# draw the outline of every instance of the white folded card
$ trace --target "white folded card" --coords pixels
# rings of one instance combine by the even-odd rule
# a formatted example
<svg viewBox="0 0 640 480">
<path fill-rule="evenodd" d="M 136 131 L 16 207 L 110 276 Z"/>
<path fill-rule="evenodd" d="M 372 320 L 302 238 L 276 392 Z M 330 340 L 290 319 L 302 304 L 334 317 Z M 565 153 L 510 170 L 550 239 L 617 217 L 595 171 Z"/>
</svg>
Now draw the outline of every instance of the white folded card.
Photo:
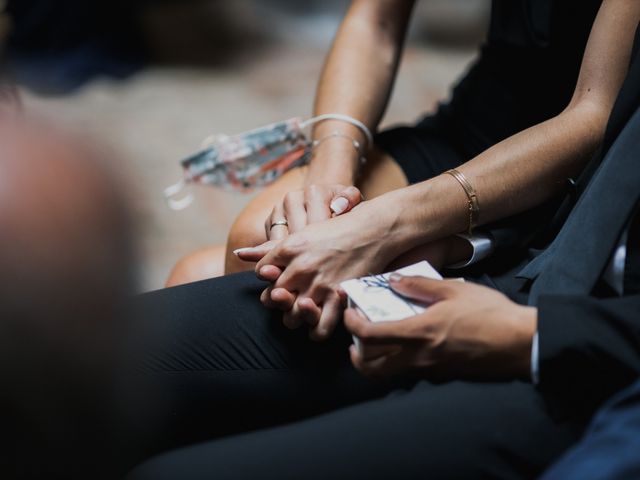
<svg viewBox="0 0 640 480">
<path fill-rule="evenodd" d="M 341 286 L 348 296 L 348 304 L 350 308 L 358 308 L 371 322 L 392 321 L 398 321 L 424 312 L 426 306 L 397 294 L 388 286 L 388 279 L 391 273 L 399 273 L 405 276 L 420 276 L 433 279 L 442 280 L 442 276 L 426 261 L 421 262 L 390 272 L 378 275 L 363 277 L 342 282 Z M 354 336 L 354 342 L 362 354 L 361 346 L 358 339 Z"/>
<path fill-rule="evenodd" d="M 391 273 L 398 273 L 404 276 L 420 276 L 435 279 L 442 280 L 442 276 L 426 261 L 421 262 L 402 268 L 392 272 L 345 281 L 340 284 L 349 297 L 349 306 L 358 308 L 372 322 L 400 320 L 423 312 L 426 307 L 397 294 L 388 286 L 388 279 Z"/>
</svg>

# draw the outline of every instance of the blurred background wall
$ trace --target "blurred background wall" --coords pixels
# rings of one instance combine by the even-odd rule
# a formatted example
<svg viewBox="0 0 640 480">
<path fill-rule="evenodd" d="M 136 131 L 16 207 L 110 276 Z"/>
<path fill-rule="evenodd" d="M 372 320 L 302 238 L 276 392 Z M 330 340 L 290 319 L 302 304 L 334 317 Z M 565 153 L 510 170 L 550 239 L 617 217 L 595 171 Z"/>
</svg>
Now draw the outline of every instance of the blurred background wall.
<svg viewBox="0 0 640 480">
<path fill-rule="evenodd" d="M 132 197 L 144 258 L 141 289 L 160 288 L 174 261 L 191 250 L 205 245 L 224 242 L 232 221 L 251 196 L 204 188 L 196 189 L 196 203 L 182 213 L 168 210 L 162 198 L 162 189 L 180 178 L 179 160 L 199 147 L 201 140 L 211 133 L 234 133 L 295 115 L 310 115 L 315 87 L 324 56 L 349 0 L 191 0 L 109 0 L 7 0 L 1 2 L 0 33 L 11 75 L 19 83 L 26 108 L 108 142 L 117 154 L 129 160 L 126 168 L 132 188 Z M 490 0 L 419 0 L 392 102 L 382 125 L 413 121 L 447 97 L 451 85 L 472 60 L 485 33 Z"/>
</svg>

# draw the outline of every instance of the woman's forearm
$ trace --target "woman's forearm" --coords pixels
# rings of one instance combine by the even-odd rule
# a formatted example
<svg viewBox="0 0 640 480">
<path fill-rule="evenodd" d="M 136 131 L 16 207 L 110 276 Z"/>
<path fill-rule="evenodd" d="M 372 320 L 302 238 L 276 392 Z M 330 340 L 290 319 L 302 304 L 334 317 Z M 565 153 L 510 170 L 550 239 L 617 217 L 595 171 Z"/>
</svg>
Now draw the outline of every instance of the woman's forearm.
<svg viewBox="0 0 640 480">
<path fill-rule="evenodd" d="M 351 116 L 361 121 L 373 131 L 379 122 L 387 105 L 398 64 L 407 25 L 414 0 L 354 0 L 336 35 L 333 46 L 326 60 L 318 86 L 314 111 L 316 115 L 327 113 L 339 113 Z M 337 136 L 328 139 L 317 146 L 308 172 L 308 183 L 353 183 L 357 172 L 359 156 L 349 141 Z M 363 146 L 367 140 L 358 128 L 347 123 L 329 120 L 318 124 L 314 130 L 314 139 L 321 139 L 337 131 L 356 140 Z"/>
<path fill-rule="evenodd" d="M 606 119 L 601 113 L 585 104 L 567 110 L 558 116 L 506 139 L 458 168 L 465 175 L 476 191 L 480 209 L 478 225 L 484 224 L 522 212 L 542 203 L 565 188 L 567 178 L 576 176 L 597 148 L 603 136 Z M 410 248 L 453 234 L 465 231 L 469 225 L 468 199 L 460 183 L 450 175 L 441 175 L 432 179 L 379 197 L 398 212 L 394 228 L 403 247 Z"/>
</svg>

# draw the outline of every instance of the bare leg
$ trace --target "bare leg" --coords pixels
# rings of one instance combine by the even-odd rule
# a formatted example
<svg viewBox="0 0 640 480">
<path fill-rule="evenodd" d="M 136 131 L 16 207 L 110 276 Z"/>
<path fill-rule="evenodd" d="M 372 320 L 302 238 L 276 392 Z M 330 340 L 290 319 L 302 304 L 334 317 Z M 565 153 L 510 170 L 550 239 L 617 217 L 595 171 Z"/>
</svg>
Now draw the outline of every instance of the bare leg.
<svg viewBox="0 0 640 480">
<path fill-rule="evenodd" d="M 221 276 L 224 274 L 223 261 L 226 247 L 223 245 L 215 245 L 217 246 L 208 247 L 195 251 L 179 260 L 173 268 L 164 286 L 169 287 L 209 278 Z"/>
</svg>

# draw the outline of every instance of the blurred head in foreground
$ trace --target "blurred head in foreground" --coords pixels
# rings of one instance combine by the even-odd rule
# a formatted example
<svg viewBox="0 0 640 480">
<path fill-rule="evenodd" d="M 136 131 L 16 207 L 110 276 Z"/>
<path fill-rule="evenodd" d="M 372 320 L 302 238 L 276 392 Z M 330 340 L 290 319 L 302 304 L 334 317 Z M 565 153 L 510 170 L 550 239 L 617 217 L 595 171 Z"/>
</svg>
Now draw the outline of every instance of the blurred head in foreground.
<svg viewBox="0 0 640 480">
<path fill-rule="evenodd" d="M 133 258 L 128 214 L 118 185 L 97 152 L 87 145 L 50 127 L 9 116 L 0 115 L 0 383 L 0 412 L 2 427 L 0 434 L 0 478 L 110 478 L 118 453 L 118 413 L 115 399 L 118 395 L 120 353 L 126 333 L 126 319 L 117 313 L 123 298 L 131 291 Z"/>
</svg>

